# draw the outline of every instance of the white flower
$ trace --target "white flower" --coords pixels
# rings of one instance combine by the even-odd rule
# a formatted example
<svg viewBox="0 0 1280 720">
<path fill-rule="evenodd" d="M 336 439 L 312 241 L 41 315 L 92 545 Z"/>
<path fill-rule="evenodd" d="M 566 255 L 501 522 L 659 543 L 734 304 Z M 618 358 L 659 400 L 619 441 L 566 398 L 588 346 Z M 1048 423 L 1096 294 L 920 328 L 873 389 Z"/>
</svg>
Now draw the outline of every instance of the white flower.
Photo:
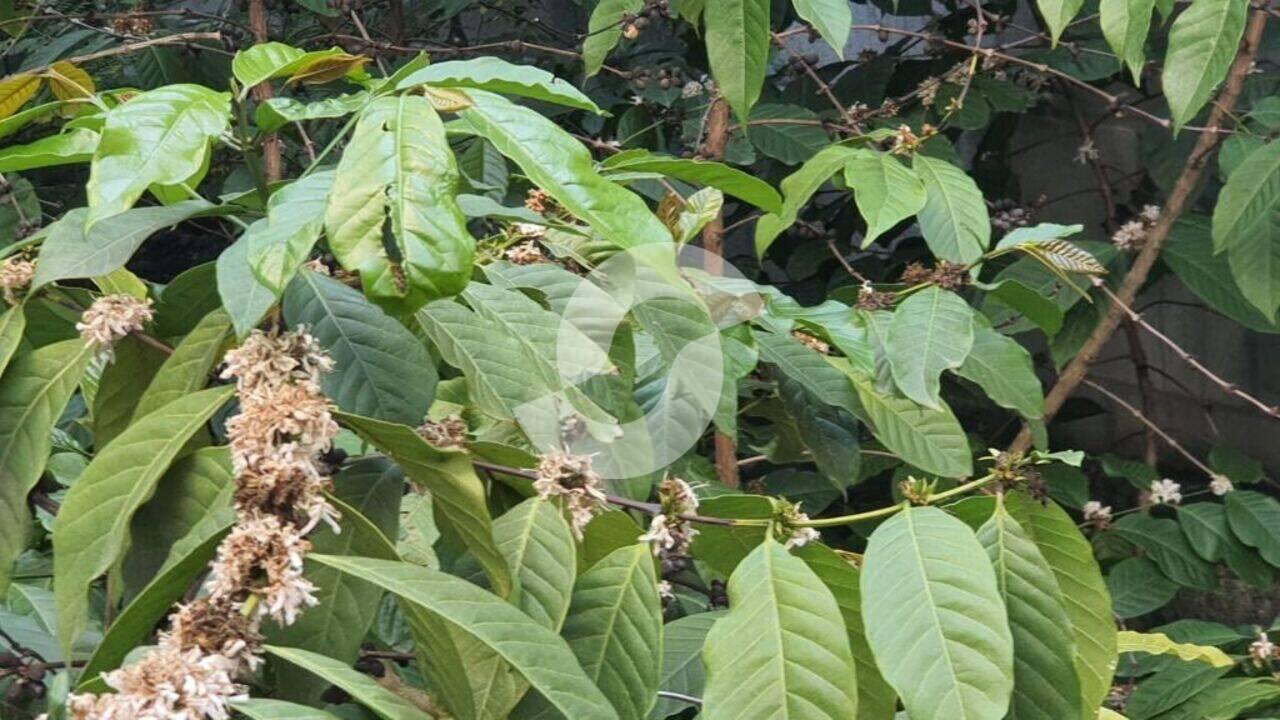
<svg viewBox="0 0 1280 720">
<path fill-rule="evenodd" d="M 1212 493 L 1216 496 L 1223 496 L 1234 490 L 1234 486 L 1232 482 L 1227 476 L 1219 474 L 1213 474 L 1209 486 Z"/>
<path fill-rule="evenodd" d="M 1141 220 L 1150 226 L 1158 221 L 1161 211 L 1161 206 L 1150 204 L 1146 204 L 1140 212 L 1139 216 Z"/>
<path fill-rule="evenodd" d="M 595 515 L 605 510 L 607 506 L 607 496 L 602 489 L 602 479 L 592 468 L 591 456 L 557 452 L 541 455 L 533 486 L 541 498 L 561 497 L 569 511 L 571 528 L 578 539 L 583 537 L 583 530 Z"/>
<path fill-rule="evenodd" d="M 1261 667 L 1269 663 L 1271 659 L 1277 656 L 1277 647 L 1269 638 L 1265 632 L 1259 632 L 1258 639 L 1253 642 L 1250 646 L 1250 654 L 1255 665 Z"/>
<path fill-rule="evenodd" d="M 85 343 L 95 350 L 109 352 L 114 343 L 132 333 L 141 331 L 153 316 L 151 299 L 140 300 L 126 294 L 113 294 L 97 298 L 82 315 L 76 327 Z"/>
<path fill-rule="evenodd" d="M 1103 506 L 1100 501 L 1090 500 L 1084 504 L 1082 510 L 1085 521 L 1100 526 L 1104 526 L 1112 521 L 1112 510 L 1111 506 Z"/>
<path fill-rule="evenodd" d="M 1165 478 L 1151 483 L 1150 490 L 1150 498 L 1153 504 L 1176 504 L 1180 503 L 1182 499 L 1181 488 L 1180 484 L 1173 481 L 1171 479 Z"/>
<path fill-rule="evenodd" d="M 657 587 L 660 599 L 665 600 L 673 600 L 676 598 L 671 583 L 666 580 L 660 580 L 657 585 Z"/>
<path fill-rule="evenodd" d="M 687 99 L 698 97 L 703 94 L 704 90 L 703 84 L 695 80 L 691 80 L 684 85 L 681 92 L 681 97 Z"/>
<path fill-rule="evenodd" d="M 1100 155 L 1098 148 L 1095 145 L 1092 138 L 1088 138 L 1077 148 L 1074 160 L 1077 164 L 1085 165 L 1090 161 L 1098 159 Z"/>
<path fill-rule="evenodd" d="M 1127 251 L 1139 249 L 1146 239 L 1147 226 L 1141 220 L 1131 220 L 1120 227 L 1112 236 L 1112 242 L 1118 249 Z"/>
</svg>

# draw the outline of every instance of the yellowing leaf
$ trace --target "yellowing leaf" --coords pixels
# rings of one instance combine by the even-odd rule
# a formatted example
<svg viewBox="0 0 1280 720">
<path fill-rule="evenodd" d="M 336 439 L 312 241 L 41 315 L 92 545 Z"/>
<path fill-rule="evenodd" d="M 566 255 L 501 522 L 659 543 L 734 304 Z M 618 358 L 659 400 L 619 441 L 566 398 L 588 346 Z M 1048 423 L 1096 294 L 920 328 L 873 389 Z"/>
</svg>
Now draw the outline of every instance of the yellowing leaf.
<svg viewBox="0 0 1280 720">
<path fill-rule="evenodd" d="M 424 86 L 422 89 L 424 94 L 438 112 L 456 113 L 471 107 L 473 104 L 470 98 L 461 90 L 445 88 L 431 87 Z"/>
<path fill-rule="evenodd" d="M 0 119 L 12 115 L 34 96 L 40 88 L 41 78 L 30 74 L 19 74 L 0 79 Z"/>
<path fill-rule="evenodd" d="M 1163 633 L 1142 633 L 1131 631 L 1120 631 L 1117 635 L 1117 653 L 1138 652 L 1153 654 L 1172 654 L 1186 661 L 1204 661 L 1215 667 L 1229 667 L 1235 664 L 1233 659 L 1222 651 L 1215 647 L 1175 642 Z"/>
<path fill-rule="evenodd" d="M 55 97 L 64 101 L 84 98 L 92 96 L 96 90 L 94 82 L 89 74 L 82 69 L 66 61 L 61 61 L 54 64 L 46 74 L 50 84 L 50 88 Z"/>
<path fill-rule="evenodd" d="M 342 53 L 334 55 L 318 58 L 300 68 L 289 77 L 287 84 L 297 83 L 310 84 L 323 84 L 340 78 L 359 70 L 368 62 L 368 57 Z"/>
</svg>

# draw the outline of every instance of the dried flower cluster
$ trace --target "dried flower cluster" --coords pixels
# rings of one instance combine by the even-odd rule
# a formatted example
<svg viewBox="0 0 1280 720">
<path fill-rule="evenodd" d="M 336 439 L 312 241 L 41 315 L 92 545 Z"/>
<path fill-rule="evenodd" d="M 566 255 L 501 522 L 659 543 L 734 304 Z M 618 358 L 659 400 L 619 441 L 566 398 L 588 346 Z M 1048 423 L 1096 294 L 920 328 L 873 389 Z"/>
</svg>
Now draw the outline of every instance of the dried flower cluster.
<svg viewBox="0 0 1280 720">
<path fill-rule="evenodd" d="M 962 287 L 969 282 L 968 267 L 962 264 L 952 263 L 944 260 L 933 268 L 929 268 L 919 263 L 910 263 L 904 270 L 901 277 L 903 283 L 909 286 L 931 283 L 941 288 L 952 290 Z"/>
<path fill-rule="evenodd" d="M 892 309 L 896 301 L 896 294 L 892 292 L 883 292 L 875 290 L 869 283 L 864 283 L 859 291 L 855 305 L 858 309 L 870 311 Z"/>
<path fill-rule="evenodd" d="M 831 351 L 830 344 L 823 340 L 811 334 L 798 330 L 794 330 L 791 335 L 799 342 L 818 353 L 824 355 L 829 355 Z"/>
<path fill-rule="evenodd" d="M 684 516 L 695 514 L 700 504 L 690 485 L 680 478 L 668 477 L 660 482 L 658 488 L 661 511 L 653 516 L 648 532 L 640 536 L 639 540 L 651 543 L 654 555 L 663 558 L 664 562 L 669 558 L 680 558 L 687 555 L 691 544 L 698 531 Z"/>
<path fill-rule="evenodd" d="M 459 416 L 453 415 L 437 421 L 428 419 L 417 429 L 418 434 L 429 443 L 439 448 L 461 448 L 465 446 L 468 434 L 468 428 L 465 422 Z"/>
<path fill-rule="evenodd" d="M 1108 529 L 1112 521 L 1112 510 L 1111 506 L 1104 506 L 1101 502 L 1094 500 L 1088 500 L 1082 508 L 1084 521 L 1096 528 L 1102 530 Z"/>
<path fill-rule="evenodd" d="M 134 332 L 141 332 L 153 316 L 152 303 L 150 299 L 141 300 L 127 294 L 113 294 L 103 296 L 94 301 L 88 309 L 84 311 L 76 328 L 84 342 L 98 352 L 110 353 L 113 344 Z"/>
<path fill-rule="evenodd" d="M 1138 217 L 1125 223 L 1112 235 L 1112 242 L 1119 249 L 1123 251 L 1135 251 L 1141 249 L 1146 239 L 1147 233 L 1154 225 L 1160 214 L 1160 207 L 1153 205 L 1145 205 Z"/>
<path fill-rule="evenodd" d="M 507 249 L 504 253 L 504 258 L 511 263 L 518 265 L 529 265 L 549 262 L 548 257 L 539 245 L 532 240 L 526 240 Z"/>
<path fill-rule="evenodd" d="M 541 455 L 533 485 L 539 496 L 543 498 L 560 497 L 569 511 L 572 530 L 578 539 L 583 538 L 583 530 L 593 517 L 607 508 L 607 497 L 602 488 L 602 478 L 593 470 L 591 456 L 557 452 Z"/>
<path fill-rule="evenodd" d="M 316 604 L 315 586 L 303 576 L 303 559 L 312 546 L 305 536 L 321 521 L 336 529 L 337 513 L 322 493 L 330 484 L 320 455 L 329 449 L 338 430 L 319 385 L 320 375 L 332 369 L 332 362 L 307 332 L 253 333 L 241 347 L 228 353 L 223 378 L 236 378 L 241 412 L 226 423 L 236 481 L 237 524 L 220 544 L 205 589 L 207 594 L 171 613 L 169 631 L 161 633 L 157 649 L 135 663 L 103 675 L 114 694 L 71 696 L 68 703 L 73 720 L 227 720 L 233 702 L 245 698 L 245 688 L 236 681 L 238 675 L 260 663 L 261 623 L 268 616 L 281 625 L 291 625 L 303 609 Z"/>
<path fill-rule="evenodd" d="M 36 264 L 35 260 L 22 255 L 13 255 L 0 262 L 0 289 L 6 302 L 13 305 L 18 302 L 20 292 L 29 286 L 35 274 Z"/>
</svg>

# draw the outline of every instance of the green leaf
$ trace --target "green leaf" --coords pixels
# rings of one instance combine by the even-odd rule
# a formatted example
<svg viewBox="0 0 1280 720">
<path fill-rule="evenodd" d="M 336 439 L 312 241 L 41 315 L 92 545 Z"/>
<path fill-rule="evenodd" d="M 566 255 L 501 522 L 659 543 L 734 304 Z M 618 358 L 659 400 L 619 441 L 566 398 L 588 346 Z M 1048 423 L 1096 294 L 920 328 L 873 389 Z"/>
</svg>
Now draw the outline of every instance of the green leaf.
<svg viewBox="0 0 1280 720">
<path fill-rule="evenodd" d="M 1264 559 L 1273 566 L 1280 567 L 1280 503 L 1273 498 L 1254 491 L 1237 490 L 1229 493 L 1226 498 L 1226 509 L 1228 522 L 1232 532 L 1246 545 L 1257 549 Z"/>
<path fill-rule="evenodd" d="M 78 338 L 15 354 L 0 378 L 0 591 L 8 588 L 12 564 L 25 547 L 31 520 L 26 498 L 43 473 L 52 444 L 52 430 L 79 383 L 92 354 Z"/>
<path fill-rule="evenodd" d="M 967 525 L 934 507 L 907 508 L 877 527 L 868 542 L 861 577 L 864 620 L 870 645 L 887 682 L 898 692 L 909 715 L 924 718 L 954 718 L 958 720 L 994 720 L 1003 716 L 1009 705 L 1014 680 L 1013 643 L 1005 608 L 990 561 Z"/>
<path fill-rule="evenodd" d="M 820 124 L 818 115 L 809 109 L 795 105 L 765 103 L 752 107 L 750 114 L 750 123 L 746 129 L 747 138 L 760 153 L 789 165 L 807 161 L 831 142 Z"/>
<path fill-rule="evenodd" d="M 223 310 L 215 310 L 204 317 L 196 327 L 176 346 L 172 355 L 167 358 L 146 387 L 133 411 L 132 418 L 141 418 L 177 399 L 200 389 L 207 384 L 210 374 L 220 360 L 231 334 L 231 320 Z"/>
<path fill-rule="evenodd" d="M 430 716 L 397 694 L 379 684 L 374 678 L 363 674 L 340 662 L 323 655 L 302 649 L 268 645 L 264 645 L 264 649 L 268 654 L 294 664 L 316 675 L 340 688 L 383 720 L 430 720 Z"/>
<path fill-rule="evenodd" d="M 164 353 L 134 336 L 128 336 L 115 343 L 113 349 L 114 358 L 103 370 L 99 379 L 97 390 L 92 397 L 92 424 L 95 448 L 99 451 L 110 443 L 129 424 L 141 395 L 165 360 Z"/>
<path fill-rule="evenodd" d="M 852 22 L 852 13 L 849 3 L 842 0 L 793 0 L 797 16 L 815 27 L 839 57 L 843 60 L 843 51 L 847 42 Z"/>
<path fill-rule="evenodd" d="M 652 172 L 685 181 L 714 187 L 729 195 L 750 203 L 770 213 L 782 212 L 782 198 L 771 185 L 752 175 L 722 163 L 699 159 L 686 159 L 650 153 L 644 150 L 634 150 L 613 155 L 602 164 L 604 172 L 639 173 Z"/>
<path fill-rule="evenodd" d="M 1054 720 L 1080 717 L 1082 713 L 1080 687 L 1073 663 L 1074 640 L 1061 591 L 1051 569 L 1035 544 L 999 501 L 992 516 L 977 532 L 978 541 L 984 546 L 994 568 L 999 590 L 1007 611 L 1014 649 L 1013 662 L 1014 688 L 1009 710 L 1011 717 L 1028 720 L 1035 718 Z"/>
<path fill-rule="evenodd" d="M 812 195 L 850 160 L 857 156 L 858 150 L 842 145 L 831 145 L 818 152 L 798 169 L 782 180 L 780 184 L 783 196 L 782 212 L 775 214 L 768 214 L 757 220 L 754 243 L 757 255 L 763 257 L 776 238 L 795 222 L 801 209 L 807 204 Z"/>
<path fill-rule="evenodd" d="M 589 98 L 571 84 L 542 69 L 528 65 L 516 65 L 494 56 L 480 56 L 472 59 L 431 64 L 408 75 L 397 84 L 396 90 L 404 90 L 425 84 L 435 87 L 473 88 L 498 93 L 520 96 L 571 107 L 602 115 L 606 114 Z"/>
<path fill-rule="evenodd" d="M 1230 569 L 1243 580 L 1258 587 L 1269 587 L 1273 578 L 1273 570 L 1257 553 L 1244 545 L 1229 528 L 1226 505 L 1214 503 L 1194 503 L 1178 508 L 1178 520 L 1181 528 L 1196 553 L 1209 562 L 1225 561 Z"/>
<path fill-rule="evenodd" d="M 71 210 L 44 231 L 45 236 L 32 285 L 33 290 L 62 279 L 99 277 L 122 267 L 149 236 L 163 229 L 193 217 L 210 212 L 222 213 L 203 200 L 193 200 L 174 205 L 137 208 L 112 218 L 111 226 L 96 227 L 86 232 L 84 224 L 88 211 L 82 208 Z"/>
<path fill-rule="evenodd" d="M 266 633 L 268 642 L 321 653 L 340 662 L 353 663 L 358 659 L 361 644 L 377 617 L 383 591 L 379 587 L 323 565 L 308 563 L 305 576 L 318 587 L 315 596 L 319 602 L 287 627 L 272 626 Z M 404 494 L 404 475 L 384 458 L 366 458 L 346 467 L 334 480 L 333 503 L 341 514 L 341 532 L 337 534 L 324 526 L 310 536 L 314 552 L 347 556 L 378 556 L 391 546 L 388 538 L 398 535 L 399 503 Z M 321 697 L 326 685 L 277 667 L 276 676 L 277 698 L 315 704 Z"/>
<path fill-rule="evenodd" d="M 707 673 L 702 714 L 707 720 L 791 717 L 845 719 L 856 717 L 855 667 L 847 633 L 838 631 L 844 626 L 841 612 L 833 595 L 805 562 L 789 554 L 783 546 L 769 537 L 739 564 L 728 581 L 730 609 L 709 631 L 703 655 Z M 749 678 L 751 691 L 744 693 L 743 682 Z"/>
<path fill-rule="evenodd" d="M 305 326 L 335 362 L 335 370 L 322 378 L 322 389 L 343 411 L 416 427 L 425 417 L 434 395 L 437 377 L 434 365 L 424 345 L 410 330 L 369 302 L 356 290 L 335 279 L 304 269 L 286 291 L 283 302 L 284 319 L 292 327 Z"/>
<path fill-rule="evenodd" d="M 1212 308 L 1254 332 L 1280 333 L 1280 327 L 1270 321 L 1244 297 L 1234 279 L 1228 258 L 1213 252 L 1208 219 L 1200 216 L 1184 216 L 1174 227 L 1161 253 L 1161 260 L 1170 267 L 1186 287 Z"/>
<path fill-rule="evenodd" d="M 0 172 L 14 172 L 38 168 L 85 162 L 91 159 L 99 140 L 99 134 L 88 129 L 76 128 L 68 132 L 46 137 L 24 145 L 12 146 L 0 150 Z"/>
<path fill-rule="evenodd" d="M 527 499 L 494 521 L 493 532 L 499 550 L 507 559 L 515 586 L 510 600 L 536 621 L 554 631 L 559 631 L 568 611 L 576 573 L 576 553 L 573 535 L 559 510 L 547 500 L 535 497 Z"/>
<path fill-rule="evenodd" d="M 900 222 L 922 210 L 926 201 L 925 186 L 919 177 L 891 154 L 860 149 L 844 166 L 844 178 L 847 185 L 853 189 L 855 202 L 867 225 L 862 244 L 864 248 L 868 247 L 882 234 Z"/>
<path fill-rule="evenodd" d="M 1226 672 L 1226 668 L 1218 668 L 1205 663 L 1176 663 L 1147 678 L 1137 686 L 1126 703 L 1125 712 L 1129 720 L 1146 720 L 1157 716 L 1183 703 L 1211 685 Z"/>
<path fill-rule="evenodd" d="M 0 378 L 22 342 L 26 324 L 26 317 L 23 306 L 19 304 L 10 307 L 0 314 Z"/>
<path fill-rule="evenodd" d="M 1095 708 L 1099 707 L 1110 689 L 1115 659 L 1115 624 L 1112 618 L 1110 597 L 1088 540 L 1081 534 L 1073 519 L 1054 502 L 1043 502 L 1017 492 L 1006 497 L 1006 505 L 1009 511 L 1035 543 L 1057 579 L 1072 627 L 1075 644 L 1074 663 L 1082 694 L 1082 720 L 1092 720 Z"/>
<path fill-rule="evenodd" d="M 1114 524 L 1114 532 L 1143 550 L 1168 578 L 1180 584 L 1206 590 L 1217 588 L 1217 575 L 1212 565 L 1206 562 L 1195 553 L 1180 529 L 1176 521 L 1139 514 L 1131 514 L 1122 518 Z"/>
<path fill-rule="evenodd" d="M 94 458 L 67 495 L 58 514 L 53 533 L 55 550 L 54 585 L 59 621 L 59 640 L 68 648 L 84 627 L 88 617 L 87 589 L 95 578 L 110 568 L 127 546 L 129 522 L 137 508 L 151 495 L 161 476 L 188 440 L 233 394 L 234 388 L 228 386 L 206 390 L 180 398 L 134 423 Z"/>
<path fill-rule="evenodd" d="M 1160 720 L 1232 720 L 1247 712 L 1266 705 L 1280 696 L 1280 687 L 1270 678 L 1229 677 L 1215 680 L 1186 702 L 1160 715 Z"/>
<path fill-rule="evenodd" d="M 956 370 L 957 374 L 976 383 L 998 405 L 1013 410 L 1026 419 L 1038 419 L 1043 417 L 1044 398 L 1040 382 L 1035 372 L 1030 353 L 1015 340 L 992 329 L 986 320 L 975 314 L 973 326 L 974 340 L 970 353 Z"/>
<path fill-rule="evenodd" d="M 937 258 L 955 263 L 969 264 L 981 257 L 989 245 L 991 229 L 985 202 L 974 181 L 965 172 L 948 162 L 917 154 L 913 159 L 913 169 L 925 185 L 926 201 L 918 216 L 922 234 L 930 249 Z"/>
<path fill-rule="evenodd" d="M 91 686 L 100 682 L 100 674 L 120 667 L 133 649 L 146 641 L 159 621 L 172 610 L 173 603 L 180 600 L 187 589 L 206 569 L 225 533 L 230 527 L 232 519 L 228 518 L 221 529 L 190 549 L 175 562 L 160 571 L 151 581 L 124 609 L 110 626 L 102 640 L 84 668 L 78 690 L 83 693 Z"/>
<path fill-rule="evenodd" d="M 610 242 L 623 249 L 650 243 L 670 243 L 671 235 L 637 195 L 603 178 L 596 172 L 590 151 L 551 120 L 533 110 L 516 105 L 500 96 L 474 90 L 471 95 L 475 105 L 459 114 L 472 131 L 491 143 L 505 156 L 514 161 L 535 185 L 548 193 L 571 213 L 588 224 Z"/>
<path fill-rule="evenodd" d="M 485 503 L 484 487 L 474 472 L 468 455 L 462 452 L 442 451 L 428 444 L 410 427 L 338 412 L 337 419 L 392 458 L 413 482 L 430 490 L 438 524 L 459 537 L 483 567 L 496 593 L 504 597 L 510 594 L 512 580 L 506 559 L 497 549 L 492 530 L 492 521 Z"/>
<path fill-rule="evenodd" d="M 241 239 L 248 243 L 248 261 L 258 279 L 278 296 L 283 293 L 301 265 L 306 260 L 323 229 L 324 213 L 334 178 L 334 172 L 322 171 L 304 177 L 276 191 L 269 199 L 266 218 L 255 221 L 243 234 Z"/>
<path fill-rule="evenodd" d="M 1079 12 L 1085 0 L 1037 0 L 1037 5 L 1044 20 L 1049 29 L 1053 44 L 1056 45 L 1063 32 Z"/>
<path fill-rule="evenodd" d="M 1275 322 L 1277 308 L 1280 304 L 1280 206 L 1275 206 L 1259 222 L 1229 241 L 1227 261 L 1236 285 L 1246 300 L 1265 315 L 1271 323 Z"/>
<path fill-rule="evenodd" d="M 895 309 L 887 334 L 885 350 L 896 385 L 908 398 L 934 409 L 941 409 L 940 376 L 942 371 L 958 368 L 964 363 L 974 345 L 974 314 L 970 306 L 955 293 L 935 287 L 928 287 L 911 295 Z"/>
<path fill-rule="evenodd" d="M 662 611 L 658 592 L 654 558 L 647 543 L 637 543 L 615 550 L 580 576 L 574 589 L 571 608 L 562 633 L 589 679 L 596 684 L 623 720 L 643 720 L 655 702 L 662 662 Z M 542 699 L 529 696 L 516 713 L 528 708 L 530 717 L 542 715 L 533 709 L 547 704 Z"/>
<path fill-rule="evenodd" d="M 1218 198 L 1213 214 L 1212 227 L 1213 246 L 1216 252 L 1229 251 L 1243 240 L 1243 236 L 1264 222 L 1280 203 L 1280 141 L 1273 141 L 1262 146 L 1250 153 L 1230 175 Z"/>
<path fill-rule="evenodd" d="M 276 301 L 276 294 L 256 277 L 248 261 L 249 244 L 246 238 L 242 237 L 219 254 L 216 264 L 216 287 L 224 308 L 230 316 L 238 338 L 243 339 L 261 322 Z"/>
<path fill-rule="evenodd" d="M 493 649 L 568 718 L 618 718 L 606 697 L 586 677 L 565 641 L 501 599 L 460 578 L 406 563 L 362 558 L 350 558 L 315 554 L 310 558 L 365 579 L 438 616 Z"/>
<path fill-rule="evenodd" d="M 779 384 L 778 391 L 786 413 L 795 421 L 800 440 L 808 450 L 817 468 L 828 481 L 825 488 L 841 491 L 857 482 L 859 475 L 860 457 L 857 422 L 847 411 L 827 405 L 790 377 L 784 377 Z M 807 511 L 814 512 L 821 509 L 811 504 L 806 504 Z M 798 499 L 789 493 L 785 493 L 793 502 Z"/>
<path fill-rule="evenodd" d="M 252 698 L 234 703 L 232 707 L 238 712 L 248 717 L 252 720 L 339 720 L 336 716 L 322 710 L 284 701 L 264 698 Z"/>
<path fill-rule="evenodd" d="M 836 599 L 847 632 L 856 669 L 857 707 L 857 720 L 887 720 L 894 717 L 898 697 L 880 673 L 867 640 L 862 614 L 860 571 L 834 551 L 821 543 L 811 542 L 799 549 L 796 554 L 805 561 Z M 672 638 L 668 632 L 667 642 Z"/>
<path fill-rule="evenodd" d="M 607 55 L 619 43 L 623 30 L 623 20 L 625 16 L 638 14 L 645 6 L 645 0 L 602 0 L 595 7 L 588 21 L 587 36 L 583 42 L 582 51 L 586 77 L 590 77 L 599 72 Z"/>
<path fill-rule="evenodd" d="M 260 131 L 266 133 L 274 132 L 290 122 L 344 117 L 363 109 L 370 101 L 370 96 L 363 91 L 304 103 L 293 98 L 283 97 L 271 98 L 259 104 L 255 112 L 255 121 Z"/>
<path fill-rule="evenodd" d="M 1194 118 L 1226 75 L 1235 56 L 1245 27 L 1248 3 L 1243 0 L 1193 0 L 1190 6 L 1177 17 L 1169 31 L 1168 48 L 1161 76 L 1163 90 L 1169 105 L 1175 132 Z"/>
<path fill-rule="evenodd" d="M 763 86 L 770 45 L 770 0 L 721 0 L 713 12 L 704 13 L 707 55 L 712 75 L 721 93 L 743 123 L 747 122 L 752 107 L 759 98 Z"/>
<path fill-rule="evenodd" d="M 1129 652 L 1139 652 L 1151 654 L 1170 654 L 1189 662 L 1201 661 L 1216 667 L 1231 667 L 1236 663 L 1230 656 L 1215 647 L 1175 642 L 1163 633 L 1142 633 L 1130 631 L 1120 631 L 1117 636 L 1117 651 L 1122 653 Z"/>
<path fill-rule="evenodd" d="M 724 199 L 723 193 L 713 186 L 700 189 L 684 199 L 684 205 L 674 223 L 673 234 L 677 243 L 683 245 L 693 240 L 702 229 L 722 214 Z"/>
<path fill-rule="evenodd" d="M 761 331 L 755 334 L 762 361 L 777 366 L 784 376 L 797 383 L 816 399 L 831 406 L 843 409 L 856 416 L 863 414 L 857 395 L 853 391 L 847 377 L 821 355 L 788 335 Z"/>
<path fill-rule="evenodd" d="M 237 52 L 232 62 L 232 72 L 242 87 L 242 97 L 254 86 L 274 78 L 291 76 L 319 60 L 343 54 L 342 50 L 336 47 L 325 50 L 307 52 L 280 42 L 268 42 L 255 45 L 245 50 Z"/>
<path fill-rule="evenodd" d="M 882 393 L 870 378 L 853 371 L 850 375 L 874 434 L 887 448 L 910 464 L 923 470 L 944 477 L 965 477 L 972 473 L 972 456 L 966 436 L 954 414 L 945 405 L 938 409 L 930 408 L 903 397 Z"/>
<path fill-rule="evenodd" d="M 1152 18 L 1154 0 L 1102 0 L 1099 4 L 1100 25 L 1104 36 L 1118 58 L 1131 69 L 1134 85 L 1140 85 L 1142 70 L 1145 63 L 1145 45 Z"/>
<path fill-rule="evenodd" d="M 459 178 L 454 157 L 448 145 L 441 120 L 426 97 L 405 95 L 378 98 L 361 112 L 350 142 L 338 165 L 324 220 L 329 246 L 344 267 L 360 272 L 366 295 L 401 312 L 411 312 L 429 300 L 454 294 L 464 288 L 471 271 L 475 246 L 455 197 Z M 384 225 L 389 227 L 394 253 L 384 243 Z"/>
<path fill-rule="evenodd" d="M 1129 557 L 1114 565 L 1105 580 L 1111 597 L 1114 615 L 1123 619 L 1138 617 L 1162 608 L 1172 600 L 1178 591 L 1179 585 L 1165 577 L 1153 562 L 1144 557 Z"/>
<path fill-rule="evenodd" d="M 702 657 L 706 636 L 716 621 L 724 615 L 720 610 L 684 616 L 663 626 L 663 658 L 659 686 L 660 690 L 698 698 L 702 697 L 705 681 L 705 670 Z M 690 703 L 669 697 L 659 697 L 649 717 L 653 720 L 660 720 L 675 714 L 688 707 L 693 707 Z"/>
<path fill-rule="evenodd" d="M 150 185 L 177 185 L 200 173 L 205 164 L 211 143 L 227 128 L 230 110 L 230 95 L 197 85 L 175 84 L 141 93 L 107 112 L 100 140 L 91 164 L 87 190 L 89 207 L 84 222 L 87 230 L 102 220 L 128 210 Z"/>
</svg>

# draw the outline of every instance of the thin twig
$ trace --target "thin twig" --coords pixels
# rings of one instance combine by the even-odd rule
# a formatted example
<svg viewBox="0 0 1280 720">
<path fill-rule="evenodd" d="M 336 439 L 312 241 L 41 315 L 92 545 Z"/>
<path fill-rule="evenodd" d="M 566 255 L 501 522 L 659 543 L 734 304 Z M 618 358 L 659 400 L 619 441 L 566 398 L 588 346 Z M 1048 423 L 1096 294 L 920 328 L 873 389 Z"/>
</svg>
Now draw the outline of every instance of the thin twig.
<svg viewBox="0 0 1280 720">
<path fill-rule="evenodd" d="M 1176 451 L 1211 478 L 1216 477 L 1216 473 L 1187 450 L 1171 436 L 1148 418 L 1139 410 L 1119 396 L 1092 380 L 1084 379 L 1082 383 L 1103 395 L 1127 411 L 1147 428 L 1156 434 Z"/>
<path fill-rule="evenodd" d="M 66 58 L 58 62 L 67 62 L 77 65 L 102 59 L 128 54 L 153 47 L 172 45 L 192 44 L 198 41 L 209 41 L 218 42 L 222 40 L 221 32 L 192 32 L 174 34 L 123 45 L 112 48 L 83 55 Z M 20 74 L 39 74 L 51 68 L 52 63 L 23 70 Z"/>
</svg>

